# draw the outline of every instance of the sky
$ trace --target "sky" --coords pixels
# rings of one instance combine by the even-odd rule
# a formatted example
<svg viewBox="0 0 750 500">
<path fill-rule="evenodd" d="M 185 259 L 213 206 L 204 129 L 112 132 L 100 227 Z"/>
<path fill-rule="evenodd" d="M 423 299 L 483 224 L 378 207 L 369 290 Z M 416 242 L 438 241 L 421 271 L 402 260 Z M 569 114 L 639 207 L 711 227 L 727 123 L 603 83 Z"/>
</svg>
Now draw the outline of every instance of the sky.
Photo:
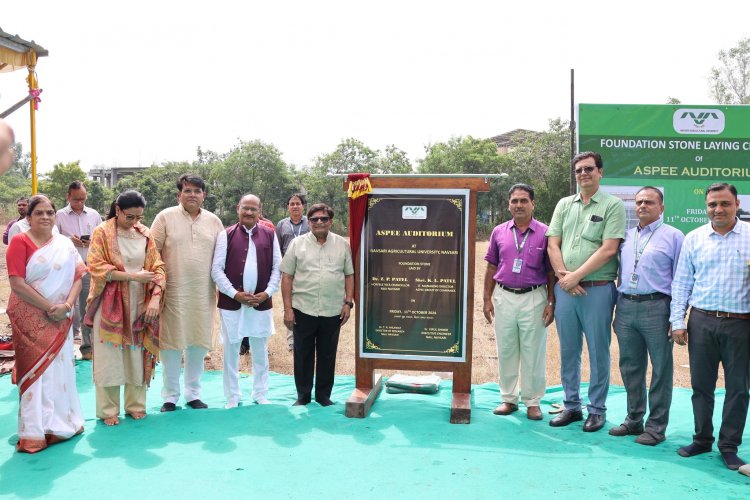
<svg viewBox="0 0 750 500">
<path fill-rule="evenodd" d="M 462 0 L 294 1 L 159 0 L 123 2 L 36 0 L 33 8 L 21 0 L 4 0 L 0 20 L 1 30 L 35 41 L 50 51 L 36 66 L 42 101 L 37 115 L 39 172 L 49 171 L 55 163 L 80 160 L 83 170 L 101 166 L 148 166 L 158 162 L 195 160 L 197 147 L 223 153 L 239 142 L 259 139 L 278 147 L 285 161 L 300 167 L 311 165 L 316 157 L 333 151 L 342 139 L 353 137 L 378 150 L 392 144 L 406 151 L 413 164 L 425 156 L 425 146 L 455 136 L 489 137 L 520 128 L 545 131 L 551 118 L 570 118 L 570 69 L 575 69 L 576 103 L 664 104 L 672 96 L 687 104 L 710 104 L 708 76 L 720 50 L 730 48 L 750 35 L 750 2 L 744 1 L 555 1 L 515 2 Z M 25 72 L 0 73 L 0 111 L 26 96 Z M 30 139 L 27 106 L 7 118 L 27 152 Z"/>
</svg>

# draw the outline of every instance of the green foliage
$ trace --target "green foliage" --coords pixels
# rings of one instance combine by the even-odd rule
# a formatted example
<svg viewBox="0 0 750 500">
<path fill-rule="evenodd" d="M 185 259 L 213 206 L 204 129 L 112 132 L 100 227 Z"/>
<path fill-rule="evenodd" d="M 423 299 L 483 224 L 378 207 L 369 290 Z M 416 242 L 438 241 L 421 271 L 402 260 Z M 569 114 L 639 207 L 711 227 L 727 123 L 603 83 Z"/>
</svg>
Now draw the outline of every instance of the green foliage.
<svg viewBox="0 0 750 500">
<path fill-rule="evenodd" d="M 15 203 L 18 198 L 31 195 L 30 164 L 30 157 L 29 153 L 23 153 L 23 148 L 22 143 L 18 142 L 13 146 L 15 155 L 15 159 L 8 173 L 4 176 L 0 178 L 0 211 L 12 217 L 17 216 Z"/>
<path fill-rule="evenodd" d="M 344 175 L 349 173 L 360 172 L 367 172 L 375 174 L 398 173 L 412 173 L 412 168 L 406 153 L 392 145 L 387 147 L 384 154 L 378 150 L 374 150 L 366 146 L 359 140 L 353 138 L 349 138 L 342 141 L 333 152 L 317 157 L 312 167 L 301 172 L 298 177 L 301 183 L 307 191 L 308 207 L 313 203 L 322 202 L 332 207 L 335 213 L 333 231 L 340 233 L 348 232 L 348 201 L 346 193 L 343 189 Z"/>
<path fill-rule="evenodd" d="M 10 172 L 16 174 L 24 179 L 31 179 L 31 158 L 30 153 L 23 153 L 23 145 L 20 141 L 13 145 L 15 159 L 11 167 Z"/>
<path fill-rule="evenodd" d="M 177 204 L 177 193 L 176 182 L 179 176 L 184 173 L 192 172 L 205 178 L 201 172 L 206 167 L 194 169 L 190 163 L 184 162 L 168 162 L 159 166 L 155 165 L 138 172 L 133 175 L 122 178 L 117 183 L 112 193 L 110 203 L 121 193 L 127 190 L 132 189 L 139 191 L 145 198 L 147 202 L 147 206 L 144 212 L 144 224 L 149 225 L 157 213 L 166 208 Z M 209 199 L 207 197 L 206 208 L 210 210 L 208 206 Z M 215 206 L 215 198 L 210 198 L 214 201 Z"/>
<path fill-rule="evenodd" d="M 89 196 L 87 204 L 106 215 L 110 204 L 120 192 L 130 189 L 139 190 L 147 200 L 144 223 L 150 224 L 158 212 L 177 203 L 176 179 L 184 173 L 195 173 L 206 180 L 207 196 L 204 207 L 218 215 L 227 226 L 237 221 L 235 207 L 242 194 L 253 193 L 262 199 L 264 216 L 276 222 L 286 216 L 286 199 L 293 191 L 307 192 L 308 206 L 319 201 L 329 204 L 335 210 L 334 231 L 344 235 L 348 228 L 348 200 L 343 187 L 345 173 L 368 172 L 375 174 L 408 174 L 414 171 L 406 153 L 391 144 L 382 152 L 370 148 L 357 139 L 349 138 L 342 141 L 332 152 L 318 156 L 310 167 L 299 169 L 284 162 L 280 151 L 274 146 L 258 140 L 240 141 L 227 153 L 219 153 L 198 148 L 194 162 L 169 162 L 144 169 L 120 180 L 113 189 L 88 179 L 77 162 L 56 164 L 48 178 L 40 183 L 40 191 L 50 196 L 59 207 L 64 207 L 68 184 L 75 180 L 85 180 Z M 491 192 L 478 195 L 479 234 L 489 234 L 493 226 L 509 218 L 507 190 L 515 182 L 526 182 L 535 187 L 537 202 L 536 217 L 547 223 L 559 198 L 568 195 L 569 157 L 568 123 L 558 119 L 550 121 L 549 131 L 539 133 L 523 133 L 514 138 L 514 145 L 508 154 L 498 154 L 494 141 L 469 137 L 454 137 L 445 142 L 425 146 L 426 156 L 419 163 L 418 172 L 425 174 L 508 174 L 507 178 L 491 180 Z M 18 145 L 19 164 L 7 175 L 0 180 L 0 201 L 6 208 L 6 213 L 14 213 L 15 198 L 31 193 L 22 148 Z"/>
<path fill-rule="evenodd" d="M 56 164 L 46 180 L 41 180 L 38 186 L 39 192 L 44 194 L 52 200 L 58 209 L 64 207 L 67 203 L 67 194 L 68 186 L 74 181 L 86 181 L 87 177 L 86 173 L 81 169 L 79 160 L 69 163 L 60 163 Z"/>
<path fill-rule="evenodd" d="M 98 182 L 88 179 L 83 183 L 86 187 L 88 196 L 87 198 L 86 205 L 96 210 L 104 217 L 106 216 L 109 210 L 111 203 L 114 199 L 113 190 Z"/>
<path fill-rule="evenodd" d="M 738 42 L 737 46 L 726 51 L 722 50 L 718 55 L 720 66 L 712 68 L 709 80 L 711 97 L 719 104 L 750 104 L 750 37 Z"/>
<path fill-rule="evenodd" d="M 443 143 L 430 144 L 426 148 L 426 156 L 420 163 L 419 172 L 427 174 L 508 174 L 507 178 L 491 180 L 491 187 L 489 193 L 478 193 L 478 234 L 487 235 L 494 226 L 509 218 L 507 190 L 515 183 L 527 183 L 534 187 L 536 196 L 536 218 L 548 223 L 556 204 L 560 198 L 568 195 L 569 163 L 569 139 L 568 122 L 556 119 L 550 121 L 548 131 L 539 133 L 533 132 L 521 132 L 513 138 L 514 145 L 507 154 L 499 154 L 494 142 L 488 139 L 478 139 L 471 137 L 454 137 Z"/>
<path fill-rule="evenodd" d="M 249 193 L 259 196 L 262 202 L 264 216 L 273 220 L 283 218 L 285 210 L 285 200 L 294 189 L 288 167 L 281 157 L 281 153 L 275 146 L 257 140 L 249 142 L 240 141 L 220 162 L 214 157 L 209 165 L 215 165 L 211 172 L 210 179 L 211 188 L 217 199 L 217 214 L 226 225 L 237 221 L 236 206 L 242 196 Z M 199 150 L 199 162 L 201 157 Z"/>
<path fill-rule="evenodd" d="M 549 127 L 547 131 L 537 134 L 527 134 L 519 138 L 521 142 L 507 154 L 513 162 L 513 167 L 509 173 L 512 183 L 524 182 L 534 186 L 536 197 L 536 206 L 535 217 L 546 223 L 550 221 L 555 207 L 559 199 L 569 195 L 570 164 L 570 148 L 569 123 L 558 118 L 549 121 Z"/>
<path fill-rule="evenodd" d="M 453 137 L 444 143 L 437 143 L 425 146 L 426 156 L 420 163 L 419 172 L 426 174 L 497 174 L 508 173 L 512 166 L 509 156 L 498 154 L 496 144 L 490 139 L 478 139 L 469 137 Z M 507 206 L 507 197 L 505 193 L 509 185 L 505 179 L 493 179 L 490 183 L 490 191 L 486 193 L 479 193 L 477 200 L 478 220 L 478 233 L 483 235 L 489 233 L 493 227 L 503 219 L 503 212 Z"/>
</svg>

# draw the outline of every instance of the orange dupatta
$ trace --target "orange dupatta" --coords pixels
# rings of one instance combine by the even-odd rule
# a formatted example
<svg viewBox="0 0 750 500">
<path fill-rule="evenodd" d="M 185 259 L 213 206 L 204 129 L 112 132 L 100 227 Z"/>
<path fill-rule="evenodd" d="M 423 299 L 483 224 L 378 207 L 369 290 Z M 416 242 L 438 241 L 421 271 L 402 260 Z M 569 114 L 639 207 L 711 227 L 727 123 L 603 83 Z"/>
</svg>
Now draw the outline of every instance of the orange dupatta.
<svg viewBox="0 0 750 500">
<path fill-rule="evenodd" d="M 142 313 L 131 327 L 130 322 L 129 281 L 107 281 L 107 277 L 112 270 L 125 271 L 123 261 L 117 240 L 116 218 L 112 218 L 95 228 L 92 236 L 87 259 L 91 280 L 90 292 L 88 297 L 84 321 L 86 325 L 93 326 L 94 318 L 97 312 L 101 307 L 101 318 L 99 334 L 101 340 L 120 348 L 142 348 L 144 356 L 144 383 L 149 384 L 158 358 L 159 350 L 159 320 L 149 323 L 144 321 Z M 145 285 L 145 304 L 150 300 L 154 286 L 159 285 L 162 290 L 161 304 L 163 308 L 166 279 L 165 265 L 146 226 L 140 223 L 133 227 L 147 238 L 144 269 L 156 273 L 156 278 L 154 282 Z"/>
</svg>

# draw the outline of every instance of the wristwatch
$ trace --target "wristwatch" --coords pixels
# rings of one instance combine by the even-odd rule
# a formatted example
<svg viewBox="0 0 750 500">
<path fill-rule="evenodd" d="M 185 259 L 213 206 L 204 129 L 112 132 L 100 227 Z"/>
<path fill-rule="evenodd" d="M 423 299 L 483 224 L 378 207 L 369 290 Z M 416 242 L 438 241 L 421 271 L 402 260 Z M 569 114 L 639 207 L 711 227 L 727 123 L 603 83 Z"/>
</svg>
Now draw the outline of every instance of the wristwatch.
<svg viewBox="0 0 750 500">
<path fill-rule="evenodd" d="M 352 301 L 344 301 L 344 304 L 350 306 L 348 307 L 353 308 L 354 306 L 354 302 Z"/>
</svg>

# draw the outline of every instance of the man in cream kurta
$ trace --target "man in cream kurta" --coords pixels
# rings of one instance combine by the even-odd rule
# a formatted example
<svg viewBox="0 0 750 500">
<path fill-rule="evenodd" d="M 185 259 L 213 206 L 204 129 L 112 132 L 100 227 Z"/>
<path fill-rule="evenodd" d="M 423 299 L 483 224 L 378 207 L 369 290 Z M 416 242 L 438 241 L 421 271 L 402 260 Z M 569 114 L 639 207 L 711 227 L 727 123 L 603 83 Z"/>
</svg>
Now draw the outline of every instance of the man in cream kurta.
<svg viewBox="0 0 750 500">
<path fill-rule="evenodd" d="M 238 407 L 242 396 L 239 381 L 239 354 L 243 337 L 247 337 L 252 354 L 253 370 L 253 384 L 252 399 L 259 404 L 268 404 L 268 338 L 274 333 L 273 314 L 271 296 L 279 289 L 281 254 L 280 247 L 274 231 L 260 224 L 260 200 L 256 195 L 249 194 L 242 197 L 237 207 L 239 223 L 220 233 L 217 239 L 211 273 L 221 293 L 219 304 L 221 319 L 221 337 L 224 348 L 224 390 L 227 409 Z"/>
<path fill-rule="evenodd" d="M 151 234 L 166 265 L 168 291 L 160 318 L 160 357 L 163 367 L 162 411 L 173 411 L 180 395 L 180 369 L 183 350 L 185 357 L 184 393 L 188 406 L 195 409 L 208 407 L 200 400 L 200 380 L 203 370 L 205 356 L 212 346 L 212 331 L 216 305 L 216 293 L 215 284 L 211 276 L 211 268 L 216 238 L 224 229 L 219 217 L 201 208 L 205 197 L 205 183 L 200 177 L 184 173 L 177 182 L 179 205 L 165 209 L 157 215 L 151 227 Z"/>
</svg>

